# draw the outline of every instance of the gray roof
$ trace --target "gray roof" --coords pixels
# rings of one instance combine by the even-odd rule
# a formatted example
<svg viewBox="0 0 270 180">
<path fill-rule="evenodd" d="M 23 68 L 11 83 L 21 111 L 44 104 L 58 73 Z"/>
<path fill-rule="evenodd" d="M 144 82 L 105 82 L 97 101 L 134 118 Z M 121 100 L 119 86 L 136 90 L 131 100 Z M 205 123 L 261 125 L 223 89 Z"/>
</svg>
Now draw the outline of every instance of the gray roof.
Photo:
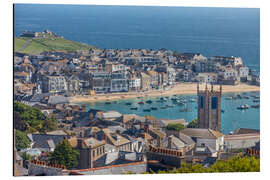
<svg viewBox="0 0 270 180">
<path fill-rule="evenodd" d="M 33 142 L 34 142 L 34 147 L 39 148 L 54 148 L 56 144 L 64 140 L 65 137 L 69 137 L 65 135 L 58 135 L 42 134 L 29 134 L 27 135 L 29 139 Z"/>
<path fill-rule="evenodd" d="M 186 128 L 181 131 L 181 133 L 182 133 L 188 136 L 198 138 L 215 139 L 220 138 L 218 137 L 225 136 L 221 133 L 210 129 L 194 128 Z"/>
<path fill-rule="evenodd" d="M 48 104 L 61 104 L 68 103 L 69 102 L 67 97 L 62 96 L 58 95 L 56 96 L 50 96 L 48 100 Z"/>
<path fill-rule="evenodd" d="M 120 133 L 124 133 L 122 132 L 126 131 L 126 129 L 120 126 L 109 126 L 107 127 L 111 132 L 115 133 L 118 129 L 120 132 Z"/>
<path fill-rule="evenodd" d="M 104 155 L 95 161 L 94 162 L 94 167 L 101 167 L 106 166 L 111 164 L 119 158 L 119 152 L 117 151 L 118 152 L 113 152 L 104 154 Z"/>
<path fill-rule="evenodd" d="M 41 94 L 35 94 L 31 97 L 29 101 L 32 102 L 41 102 L 41 101 L 45 96 L 49 96 L 51 94 L 49 93 L 43 93 Z"/>
<path fill-rule="evenodd" d="M 36 148 L 28 148 L 30 149 L 25 149 L 20 151 L 20 153 L 22 153 L 27 152 L 25 153 L 31 156 L 38 156 L 42 154 L 40 153 L 42 153 L 40 149 Z"/>
<path fill-rule="evenodd" d="M 189 146 L 190 145 L 196 144 L 195 143 L 192 139 L 192 138 L 180 132 L 179 135 L 179 137 L 178 138 L 187 145 Z"/>
</svg>

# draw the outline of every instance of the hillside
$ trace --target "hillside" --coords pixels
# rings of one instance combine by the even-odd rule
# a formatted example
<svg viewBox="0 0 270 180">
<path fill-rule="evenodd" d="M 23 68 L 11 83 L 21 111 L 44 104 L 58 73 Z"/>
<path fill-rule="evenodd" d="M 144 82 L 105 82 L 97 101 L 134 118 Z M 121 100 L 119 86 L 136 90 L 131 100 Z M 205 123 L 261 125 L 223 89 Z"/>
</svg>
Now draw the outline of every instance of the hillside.
<svg viewBox="0 0 270 180">
<path fill-rule="evenodd" d="M 60 51 L 64 50 L 67 51 L 86 50 L 87 50 L 94 47 L 88 45 L 58 37 L 35 38 L 34 38 L 18 37 L 14 39 L 14 51 L 17 52 L 25 53 L 30 54 L 40 54 L 41 52 L 48 51 Z"/>
</svg>

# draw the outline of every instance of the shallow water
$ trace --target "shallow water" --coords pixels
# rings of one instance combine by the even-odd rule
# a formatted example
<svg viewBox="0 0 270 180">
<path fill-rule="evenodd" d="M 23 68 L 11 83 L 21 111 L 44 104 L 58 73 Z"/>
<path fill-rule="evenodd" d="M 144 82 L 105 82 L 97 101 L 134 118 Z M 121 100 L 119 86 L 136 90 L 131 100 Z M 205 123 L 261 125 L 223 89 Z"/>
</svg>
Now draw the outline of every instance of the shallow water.
<svg viewBox="0 0 270 180">
<path fill-rule="evenodd" d="M 147 115 L 151 115 L 157 118 L 164 119 L 175 119 L 184 118 L 188 123 L 195 118 L 197 118 L 197 102 L 189 102 L 190 99 L 197 99 L 197 95 L 178 95 L 176 96 L 170 96 L 168 102 L 157 102 L 161 97 L 151 97 L 140 99 L 136 98 L 116 101 L 111 101 L 110 100 L 111 104 L 105 104 L 105 102 L 86 103 L 87 107 L 87 110 L 91 108 L 103 110 L 108 111 L 112 110 L 117 111 L 123 114 L 136 114 L 142 116 Z M 254 92 L 250 93 L 224 93 L 222 96 L 221 109 L 225 111 L 221 115 L 221 122 L 222 132 L 226 134 L 235 129 L 239 127 L 246 128 L 260 129 L 260 109 L 252 108 L 245 110 L 238 110 L 237 107 L 245 104 L 252 105 L 259 104 L 253 102 L 253 98 L 251 97 L 248 99 L 227 100 L 226 97 L 239 94 L 243 95 L 247 94 L 247 96 L 252 95 L 259 95 L 259 92 Z M 173 103 L 170 99 L 174 97 L 178 97 L 180 99 L 184 99 L 188 101 L 185 106 L 180 106 Z M 151 112 L 145 112 L 144 109 L 149 109 L 152 107 L 157 107 L 157 110 L 151 110 Z M 152 105 L 145 103 L 148 99 L 153 101 Z M 131 110 L 130 107 L 137 107 L 139 110 Z M 137 103 L 141 101 L 144 102 L 143 106 Z M 184 109 L 189 111 L 186 112 L 179 112 Z M 173 107 L 167 107 L 166 109 L 162 109 L 166 106 L 175 106 Z M 132 105 L 126 105 L 127 102 L 132 103 Z M 82 102 L 78 104 L 83 104 Z"/>
</svg>

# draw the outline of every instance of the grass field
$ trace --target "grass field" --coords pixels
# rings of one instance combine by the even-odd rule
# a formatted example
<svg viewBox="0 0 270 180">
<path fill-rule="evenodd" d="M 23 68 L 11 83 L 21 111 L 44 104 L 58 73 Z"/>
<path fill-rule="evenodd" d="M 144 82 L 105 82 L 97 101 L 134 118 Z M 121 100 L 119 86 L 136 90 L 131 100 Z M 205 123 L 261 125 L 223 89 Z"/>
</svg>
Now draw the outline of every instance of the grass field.
<svg viewBox="0 0 270 180">
<path fill-rule="evenodd" d="M 61 38 L 57 38 L 53 37 L 38 39 L 33 39 L 32 41 L 25 49 L 21 50 L 21 49 L 25 43 L 30 39 L 28 38 L 24 38 L 18 37 L 20 38 L 15 38 L 14 46 L 15 48 L 15 52 L 18 52 L 30 54 L 40 54 L 41 52 L 48 51 L 58 51 L 56 50 L 63 51 L 61 50 L 69 51 L 84 50 L 88 50 L 89 48 L 93 48 L 93 47 L 88 45 L 73 41 Z"/>
</svg>

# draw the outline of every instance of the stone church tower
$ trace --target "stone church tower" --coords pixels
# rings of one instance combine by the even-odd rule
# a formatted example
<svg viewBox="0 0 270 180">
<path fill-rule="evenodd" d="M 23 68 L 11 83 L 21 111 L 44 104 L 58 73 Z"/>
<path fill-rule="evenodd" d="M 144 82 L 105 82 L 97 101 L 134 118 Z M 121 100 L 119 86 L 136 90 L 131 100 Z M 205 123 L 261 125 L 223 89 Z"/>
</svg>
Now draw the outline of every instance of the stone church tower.
<svg viewBox="0 0 270 180">
<path fill-rule="evenodd" d="M 198 128 L 212 129 L 213 130 L 221 132 L 221 104 L 222 86 L 220 85 L 219 91 L 214 89 L 212 84 L 210 89 L 209 90 L 206 83 L 205 90 L 200 90 L 199 87 L 199 83 L 197 84 L 198 108 Z"/>
</svg>

